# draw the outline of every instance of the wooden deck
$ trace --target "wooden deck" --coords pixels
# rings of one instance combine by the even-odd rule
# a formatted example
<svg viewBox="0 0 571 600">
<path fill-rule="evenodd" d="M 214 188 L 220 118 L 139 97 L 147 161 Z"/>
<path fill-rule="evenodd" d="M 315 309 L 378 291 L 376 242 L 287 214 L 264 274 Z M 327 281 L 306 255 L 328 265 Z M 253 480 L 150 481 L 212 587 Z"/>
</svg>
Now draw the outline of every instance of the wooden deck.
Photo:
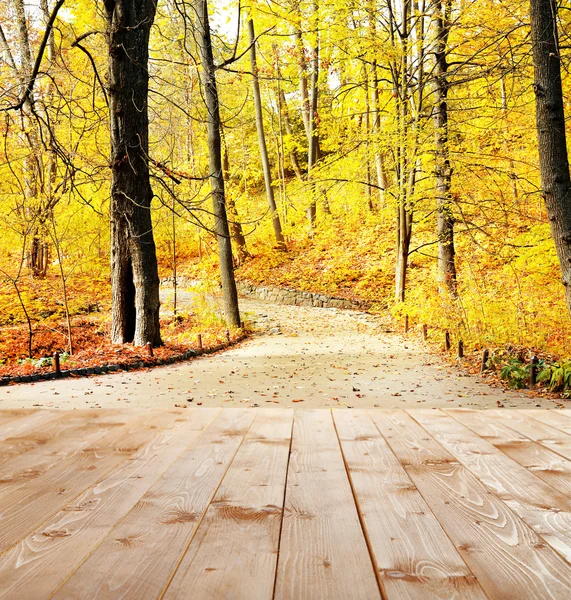
<svg viewBox="0 0 571 600">
<path fill-rule="evenodd" d="M 158 598 L 227 599 L 475 599 L 521 600 L 570 599 L 571 579 L 571 411 L 363 410 L 207 409 L 178 410 L 0 411 L 0 598 L 17 599 Z"/>
</svg>

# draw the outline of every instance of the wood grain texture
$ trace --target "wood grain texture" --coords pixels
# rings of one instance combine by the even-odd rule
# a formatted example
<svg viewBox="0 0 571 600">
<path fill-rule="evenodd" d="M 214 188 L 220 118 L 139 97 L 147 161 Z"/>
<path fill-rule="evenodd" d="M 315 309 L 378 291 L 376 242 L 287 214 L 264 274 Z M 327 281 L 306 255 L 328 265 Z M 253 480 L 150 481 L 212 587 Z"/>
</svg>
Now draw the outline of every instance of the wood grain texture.
<svg viewBox="0 0 571 600">
<path fill-rule="evenodd" d="M 165 427 L 152 442 L 144 446 L 129 460 L 86 491 L 49 520 L 6 553 L 0 557 L 0 598 L 8 600 L 12 598 L 48 598 L 85 559 L 123 516 L 130 510 L 147 490 L 216 415 L 220 409 L 180 410 L 180 415 Z"/>
<path fill-rule="evenodd" d="M 304 410 L 296 412 L 286 490 L 286 497 L 275 592 L 276 600 L 305 598 L 334 600 L 367 599 L 379 598 L 380 594 L 373 566 L 362 530 L 330 411 Z"/>
<path fill-rule="evenodd" d="M 106 419 L 105 423 L 100 422 L 99 426 L 104 432 L 106 423 L 111 429 L 93 445 L 87 447 L 83 446 L 81 451 L 59 460 L 52 468 L 18 488 L 0 497 L 0 553 L 4 552 L 22 539 L 46 520 L 59 511 L 71 500 L 131 456 L 144 444 L 157 435 L 164 426 L 176 417 L 173 413 L 151 411 L 130 419 L 122 418 L 127 424 Z"/>
<path fill-rule="evenodd" d="M 429 410 L 417 410 L 412 412 L 413 418 L 462 464 L 467 468 L 516 514 L 551 546 L 571 563 L 571 499 L 550 486 L 450 416 L 441 411 Z"/>
<path fill-rule="evenodd" d="M 87 445 L 93 443 L 107 432 L 105 423 L 124 423 L 125 416 L 116 417 L 98 410 L 64 412 L 60 418 L 50 421 L 38 429 L 28 430 L 0 441 L 0 498 L 46 472 L 60 460 L 80 451 Z"/>
<path fill-rule="evenodd" d="M 569 564 L 553 550 L 465 467 L 408 415 L 400 411 L 371 412 L 372 418 L 396 455 L 487 594 L 490 599 L 507 600 L 565 600 L 568 596 L 570 577 Z"/>
<path fill-rule="evenodd" d="M 6 462 L 15 457 L 34 450 L 47 453 L 44 448 L 66 431 L 85 424 L 91 420 L 102 416 L 101 412 L 94 411 L 64 412 L 60 418 L 49 421 L 44 425 L 29 431 L 7 437 L 0 441 L 0 482 L 5 479 L 7 474 L 5 466 Z M 32 466 L 33 462 L 32 453 L 24 459 L 27 465 Z M 72 433 L 71 440 L 75 437 Z"/>
<path fill-rule="evenodd" d="M 4 425 L 4 424 L 29 415 L 35 412 L 39 412 L 37 408 L 31 409 L 0 409 L 0 426 Z"/>
<path fill-rule="evenodd" d="M 53 597 L 61 599 L 115 598 L 158 598 L 170 581 L 171 577 L 194 534 L 217 488 L 240 445 L 255 415 L 255 411 L 238 409 L 225 409 L 161 476 L 80 567 L 64 584 Z"/>
<path fill-rule="evenodd" d="M 6 422 L 0 424 L 0 440 L 16 436 L 23 435 L 27 432 L 40 428 L 55 419 L 62 418 L 66 413 L 62 411 L 50 410 L 44 410 L 40 411 L 33 411 L 13 419 L 11 412 Z"/>
<path fill-rule="evenodd" d="M 559 430 L 571 436 L 571 422 L 567 417 L 559 412 L 548 410 L 529 410 L 521 410 L 520 412 L 535 420 Z"/>
<path fill-rule="evenodd" d="M 397 598 L 403 600 L 439 600 L 443 598 L 482 599 L 488 598 L 472 573 L 390 448 L 365 411 L 335 410 L 333 414 L 343 453 L 361 517 L 387 598 Z"/>
<path fill-rule="evenodd" d="M 273 593 L 284 498 L 293 416 L 291 411 L 264 409 L 258 414 L 227 472 L 186 553 L 164 597 L 168 600 L 187 597 L 190 589 L 194 597 L 240 600 L 259 599 L 271 600 Z"/>
<path fill-rule="evenodd" d="M 8 458 L 0 467 L 1 471 L 0 480 L 0 500 L 20 489 L 27 488 L 29 484 L 39 477 L 46 477 L 46 473 L 63 460 L 82 453 L 84 448 L 96 444 L 113 430 L 122 427 L 130 419 L 134 419 L 136 415 L 143 415 L 144 412 L 136 411 L 128 416 L 114 411 L 106 412 L 90 410 L 67 413 L 71 421 L 71 426 L 59 419 L 45 426 L 47 430 L 51 424 L 59 433 L 51 439 L 44 438 L 41 430 L 29 431 L 19 438 L 26 437 L 33 446 L 32 440 L 38 441 L 45 440 L 45 444 L 38 443 L 35 447 L 31 447 L 27 452 Z M 13 439 L 9 437 L 6 441 Z"/>
<path fill-rule="evenodd" d="M 507 411 L 497 410 L 489 411 L 491 415 L 501 423 L 569 460 L 571 460 L 571 437 L 560 430 L 552 427 L 529 417 L 519 410 L 511 410 Z"/>
<path fill-rule="evenodd" d="M 395 411 L 247 409 L 133 409 L 57 411 L 0 414 L 6 437 L 0 441 L 0 596 L 0 600 L 163 598 L 333 599 L 436 600 L 441 598 L 507 600 L 568 600 L 571 583 L 571 567 L 562 555 L 569 555 L 569 462 L 561 454 L 569 437 L 564 430 L 569 416 L 560 411 L 540 419 L 519 411 Z"/>
<path fill-rule="evenodd" d="M 571 462 L 541 445 L 535 442 L 500 423 L 487 411 L 475 411 L 463 409 L 447 409 L 447 413 L 466 426 L 482 438 L 529 470 L 544 481 L 567 496 L 571 498 Z"/>
</svg>

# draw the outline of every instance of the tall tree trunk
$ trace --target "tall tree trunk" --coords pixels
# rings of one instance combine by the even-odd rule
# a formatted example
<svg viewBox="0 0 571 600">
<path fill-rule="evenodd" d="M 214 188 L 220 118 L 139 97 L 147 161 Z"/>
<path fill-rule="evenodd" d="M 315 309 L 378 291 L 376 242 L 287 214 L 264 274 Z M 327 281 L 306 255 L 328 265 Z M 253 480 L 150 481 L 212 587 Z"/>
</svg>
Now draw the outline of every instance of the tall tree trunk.
<svg viewBox="0 0 571 600">
<path fill-rule="evenodd" d="M 284 127 L 287 135 L 292 139 L 293 133 L 293 129 L 291 124 L 287 102 L 284 92 L 280 85 L 278 92 L 278 103 L 280 112 L 283 116 Z M 295 149 L 290 149 L 290 158 L 294 172 L 299 180 L 303 179 L 303 175 Z M 279 72 L 277 77 L 280 77 Z"/>
<path fill-rule="evenodd" d="M 308 156 L 307 177 L 309 181 L 312 177 L 312 172 L 316 163 L 320 159 L 319 139 L 317 131 L 318 117 L 318 90 L 319 68 L 319 23 L 317 19 L 318 13 L 318 5 L 317 0 L 313 0 L 313 13 L 315 21 L 315 30 L 316 39 L 311 58 L 312 69 L 311 74 L 311 91 L 309 100 L 308 131 Z M 307 215 L 310 231 L 314 231 L 316 220 L 316 210 L 315 187 L 316 186 L 312 185 L 312 201 L 307 211 Z"/>
<path fill-rule="evenodd" d="M 257 134 L 264 177 L 266 193 L 268 203 L 271 215 L 274 233 L 278 249 L 282 250 L 286 250 L 285 241 L 282 232 L 281 224 L 275 200 L 268 154 L 264 130 L 261 96 L 257 68 L 254 24 L 252 19 L 248 19 L 247 23 L 250 46 L 250 55 L 255 112 Z"/>
<path fill-rule="evenodd" d="M 111 272 L 112 294 L 112 342 L 117 343 L 133 342 L 139 346 L 150 342 L 155 346 L 161 345 L 159 318 L 159 278 L 151 216 L 151 202 L 153 195 L 150 184 L 148 164 L 148 59 L 150 30 L 154 20 L 156 5 L 155 0 L 105 0 L 109 54 L 109 106 L 111 137 Z"/>
<path fill-rule="evenodd" d="M 367 66 L 365 63 L 362 68 L 364 89 L 365 93 L 365 136 L 366 142 L 365 146 L 366 150 L 366 172 L 367 188 L 368 208 L 373 213 L 374 209 L 372 189 L 371 166 L 370 162 L 371 118 L 371 110 L 369 92 L 369 79 Z"/>
<path fill-rule="evenodd" d="M 235 202 L 226 185 L 225 192 L 229 222 L 229 226 L 235 245 L 237 253 L 237 264 L 241 265 L 250 255 L 247 249 L 247 245 L 238 213 Z M 221 139 L 223 143 L 223 172 L 225 183 L 229 184 L 231 178 L 229 160 L 229 155 L 223 128 L 221 124 Z"/>
<path fill-rule="evenodd" d="M 217 237 L 221 278 L 223 295 L 223 305 L 227 323 L 231 326 L 240 327 L 240 318 L 236 286 L 234 277 L 231 242 L 226 210 L 226 204 L 222 161 L 219 104 L 208 14 L 207 0 L 195 0 L 197 39 L 201 58 L 203 91 L 207 110 L 207 120 L 210 176 L 215 223 L 214 227 Z"/>
<path fill-rule="evenodd" d="M 444 0 L 444 8 L 442 0 L 435 0 L 433 7 L 433 14 L 436 27 L 434 86 L 435 105 L 433 111 L 433 118 L 435 130 L 435 168 L 438 215 L 437 219 L 438 237 L 438 285 L 440 294 L 450 293 L 453 297 L 457 297 L 457 279 L 455 263 L 454 230 L 454 218 L 452 210 L 451 189 L 451 171 L 448 142 L 449 136 L 448 105 L 448 96 L 449 84 L 447 79 L 448 65 L 447 60 L 448 42 L 450 27 L 451 0 Z"/>
<path fill-rule="evenodd" d="M 308 71 L 307 66 L 307 62 L 305 56 L 305 48 L 302 35 L 301 25 L 302 17 L 300 5 L 300 0 L 294 0 L 293 5 L 293 10 L 297 19 L 294 27 L 294 31 L 293 35 L 297 53 L 299 76 L 299 89 L 301 100 L 301 111 L 304 127 L 308 141 L 310 136 L 309 113 L 309 99 L 307 75 Z"/>
<path fill-rule="evenodd" d="M 536 114 L 541 182 L 553 238 L 559 258 L 568 309 L 571 315 L 571 181 L 566 141 L 566 135 L 557 26 L 557 10 L 558 4 L 556 0 L 530 0 L 530 14 L 535 80 L 533 85 L 536 98 Z"/>
<path fill-rule="evenodd" d="M 32 225 L 31 243 L 28 254 L 28 265 L 34 277 L 44 277 L 47 271 L 48 259 L 48 245 L 45 239 L 45 219 L 41 212 L 40 186 L 42 171 L 41 159 L 42 155 L 35 123 L 32 117 L 32 108 L 36 99 L 31 93 L 23 107 L 21 119 L 23 136 L 29 148 L 29 152 L 23 163 L 24 197 L 26 214 Z M 22 95 L 27 86 L 33 69 L 33 63 L 28 26 L 28 18 L 26 12 L 24 0 L 12 0 L 17 27 L 18 54 L 20 61 L 20 68 L 18 72 Z"/>
<path fill-rule="evenodd" d="M 388 179 L 384 164 L 383 155 L 380 147 L 381 121 L 379 95 L 378 91 L 379 85 L 378 78 L 377 63 L 374 59 L 372 66 L 372 83 L 373 87 L 372 92 L 373 118 L 373 132 L 375 136 L 375 165 L 377 177 L 377 182 L 379 190 L 379 196 L 381 207 L 385 204 L 385 192 L 388 186 Z"/>
</svg>

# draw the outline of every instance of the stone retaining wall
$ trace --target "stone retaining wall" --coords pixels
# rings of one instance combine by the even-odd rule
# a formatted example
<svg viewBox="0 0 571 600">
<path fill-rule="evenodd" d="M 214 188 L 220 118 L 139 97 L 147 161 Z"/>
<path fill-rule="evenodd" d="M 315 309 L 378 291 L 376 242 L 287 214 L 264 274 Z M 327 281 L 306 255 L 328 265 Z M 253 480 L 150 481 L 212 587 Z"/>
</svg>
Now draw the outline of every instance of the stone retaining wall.
<svg viewBox="0 0 571 600">
<path fill-rule="evenodd" d="M 236 281 L 237 290 L 240 296 L 287 305 L 306 306 L 328 308 L 348 309 L 357 310 L 367 310 L 371 307 L 371 303 L 364 301 L 352 300 L 334 297 L 323 294 L 303 291 L 287 288 L 268 286 L 258 286 L 245 281 Z M 184 276 L 178 276 L 177 283 L 179 288 L 190 288 L 197 285 L 198 281 L 190 279 Z M 170 287 L 173 283 L 172 277 L 161 279 L 161 285 Z"/>
<path fill-rule="evenodd" d="M 369 303 L 362 301 L 356 301 L 328 296 L 323 294 L 302 291 L 285 288 L 275 287 L 264 287 L 258 286 L 242 281 L 236 281 L 238 292 L 241 296 L 253 298 L 264 301 L 271 301 L 279 304 L 303 306 L 360 310 L 366 310 L 370 307 Z"/>
</svg>

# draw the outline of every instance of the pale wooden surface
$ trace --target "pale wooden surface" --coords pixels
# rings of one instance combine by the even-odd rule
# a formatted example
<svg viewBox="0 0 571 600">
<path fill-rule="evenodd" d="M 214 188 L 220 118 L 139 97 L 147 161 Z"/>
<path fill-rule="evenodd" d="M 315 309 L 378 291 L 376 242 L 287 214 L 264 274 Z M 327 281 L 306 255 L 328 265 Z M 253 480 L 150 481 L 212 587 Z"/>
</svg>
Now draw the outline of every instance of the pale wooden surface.
<svg viewBox="0 0 571 600">
<path fill-rule="evenodd" d="M 568 600 L 571 587 L 571 428 L 571 411 L 371 410 L 198 409 L 170 410 L 0 411 L 0 599 L 177 599 L 413 599 Z"/>
</svg>

